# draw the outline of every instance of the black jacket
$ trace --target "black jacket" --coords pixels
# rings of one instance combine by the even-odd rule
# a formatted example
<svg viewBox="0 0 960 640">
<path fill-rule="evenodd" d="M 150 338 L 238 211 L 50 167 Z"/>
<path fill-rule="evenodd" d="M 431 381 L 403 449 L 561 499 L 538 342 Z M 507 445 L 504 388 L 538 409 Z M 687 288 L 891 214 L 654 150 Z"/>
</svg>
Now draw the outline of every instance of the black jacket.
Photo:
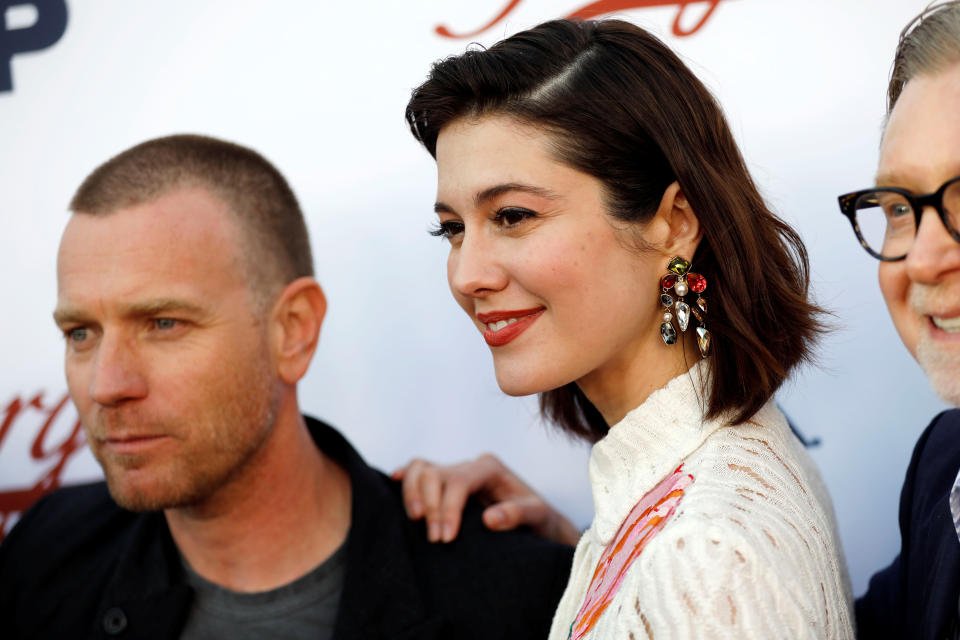
<svg viewBox="0 0 960 640">
<path fill-rule="evenodd" d="M 960 465 L 960 410 L 951 410 L 938 415 L 922 434 L 915 447 L 901 494 L 899 519 L 902 543 L 900 552 L 891 565 L 871 578 L 867 593 L 856 601 L 858 638 L 884 638 L 938 639 L 956 637 L 960 591 L 960 545 L 949 508 L 949 495 Z"/>
<path fill-rule="evenodd" d="M 491 533 L 483 527 L 477 506 L 468 508 L 459 540 L 447 545 L 427 543 L 423 524 L 406 519 L 398 484 L 367 465 L 340 434 L 321 422 L 307 419 L 317 447 L 347 470 L 352 484 L 352 520 L 347 542 L 347 569 L 335 630 L 337 639 L 414 638 L 546 638 L 555 607 L 568 579 L 572 554 L 570 547 L 541 541 L 527 532 Z M 96 638 L 163 639 L 177 637 L 188 613 L 193 591 L 185 584 L 180 562 L 162 513 L 135 514 L 116 507 L 103 483 L 58 490 L 29 510 L 0 546 L 0 635 L 4 640 Z"/>
</svg>

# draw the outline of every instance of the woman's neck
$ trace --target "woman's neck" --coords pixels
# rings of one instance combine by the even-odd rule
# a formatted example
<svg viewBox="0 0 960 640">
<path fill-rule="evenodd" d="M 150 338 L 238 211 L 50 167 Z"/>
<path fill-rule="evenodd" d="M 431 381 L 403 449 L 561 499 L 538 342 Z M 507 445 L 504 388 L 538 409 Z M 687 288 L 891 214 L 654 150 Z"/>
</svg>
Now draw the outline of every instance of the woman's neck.
<svg viewBox="0 0 960 640">
<path fill-rule="evenodd" d="M 670 380 L 687 371 L 702 359 L 693 339 L 687 336 L 680 344 L 667 346 L 661 343 L 655 351 L 658 357 L 624 357 L 612 362 L 576 381 L 581 390 L 602 415 L 606 423 L 611 427 L 621 421 L 626 414 L 644 402 L 655 391 L 665 386 Z M 641 351 L 648 354 L 652 351 Z"/>
</svg>

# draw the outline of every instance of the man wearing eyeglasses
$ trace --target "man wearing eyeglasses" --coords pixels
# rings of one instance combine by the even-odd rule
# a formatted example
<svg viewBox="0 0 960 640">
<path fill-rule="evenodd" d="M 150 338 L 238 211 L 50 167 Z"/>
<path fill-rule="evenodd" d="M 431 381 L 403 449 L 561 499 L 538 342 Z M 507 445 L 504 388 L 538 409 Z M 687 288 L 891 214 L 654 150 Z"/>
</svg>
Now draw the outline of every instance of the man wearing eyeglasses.
<svg viewBox="0 0 960 640">
<path fill-rule="evenodd" d="M 840 206 L 865 250 L 880 261 L 878 283 L 902 341 L 921 366 L 935 391 L 951 405 L 960 406 L 960 161 L 960 2 L 952 1 L 928 9 L 902 32 L 888 91 L 888 119 L 882 142 L 875 187 L 840 196 Z M 907 472 L 900 503 L 901 552 L 891 565 L 873 576 L 867 593 L 855 603 L 859 637 L 960 638 L 960 447 L 960 410 L 951 410 L 938 415 L 919 438 Z"/>
</svg>

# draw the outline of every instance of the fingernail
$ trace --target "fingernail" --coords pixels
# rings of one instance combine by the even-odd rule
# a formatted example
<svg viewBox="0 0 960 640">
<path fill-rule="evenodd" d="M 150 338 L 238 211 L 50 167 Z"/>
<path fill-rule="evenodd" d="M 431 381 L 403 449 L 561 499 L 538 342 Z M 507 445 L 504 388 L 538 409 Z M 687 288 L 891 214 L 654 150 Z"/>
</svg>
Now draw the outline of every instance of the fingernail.
<svg viewBox="0 0 960 640">
<path fill-rule="evenodd" d="M 445 542 L 449 542 L 453 540 L 453 526 L 449 523 L 445 523 L 442 530 L 443 540 Z"/>
<path fill-rule="evenodd" d="M 414 500 L 410 504 L 410 513 L 412 517 L 417 518 L 422 517 L 423 511 L 422 502 Z"/>
<path fill-rule="evenodd" d="M 441 531 L 439 523 L 435 522 L 430 522 L 428 526 L 428 539 L 432 542 L 436 542 L 440 539 L 440 535 Z"/>
<path fill-rule="evenodd" d="M 498 526 L 502 526 L 505 520 L 505 516 L 502 511 L 498 509 L 495 509 L 490 511 L 491 524 Z"/>
</svg>

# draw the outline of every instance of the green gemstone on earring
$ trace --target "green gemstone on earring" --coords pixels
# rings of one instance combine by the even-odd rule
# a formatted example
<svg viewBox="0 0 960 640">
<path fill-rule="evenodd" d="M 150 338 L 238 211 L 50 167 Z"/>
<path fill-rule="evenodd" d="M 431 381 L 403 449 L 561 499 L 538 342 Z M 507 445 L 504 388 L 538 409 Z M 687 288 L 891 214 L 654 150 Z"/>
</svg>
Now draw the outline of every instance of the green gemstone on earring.
<svg viewBox="0 0 960 640">
<path fill-rule="evenodd" d="M 691 265 L 690 261 L 678 256 L 672 259 L 668 266 L 668 271 L 681 276 L 687 272 Z"/>
</svg>

